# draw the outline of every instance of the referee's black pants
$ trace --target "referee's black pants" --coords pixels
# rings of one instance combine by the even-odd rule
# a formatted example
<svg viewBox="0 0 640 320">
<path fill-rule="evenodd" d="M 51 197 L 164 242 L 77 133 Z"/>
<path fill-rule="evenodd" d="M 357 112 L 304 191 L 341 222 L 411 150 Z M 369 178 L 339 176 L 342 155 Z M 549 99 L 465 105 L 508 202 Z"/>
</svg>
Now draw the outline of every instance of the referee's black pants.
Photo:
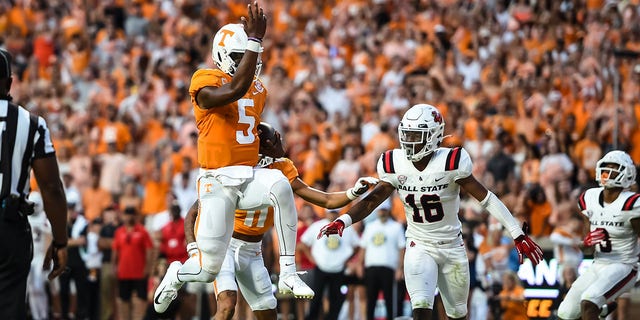
<svg viewBox="0 0 640 320">
<path fill-rule="evenodd" d="M 328 288 L 329 312 L 323 319 L 328 320 L 337 320 L 341 309 L 346 297 L 346 295 L 341 292 L 341 288 L 344 284 L 344 272 L 332 273 L 324 272 L 316 267 L 313 273 L 312 288 L 316 294 L 310 302 L 309 313 L 306 319 L 309 320 L 317 320 L 318 316 L 321 312 L 323 307 L 323 295 L 325 288 Z"/>
<path fill-rule="evenodd" d="M 394 318 L 393 311 L 393 305 L 395 300 L 393 298 L 393 288 L 395 281 L 395 272 L 393 269 L 385 267 L 366 267 L 365 272 L 364 283 L 366 288 L 367 298 L 367 319 L 374 319 L 374 313 L 379 291 L 383 292 L 387 314 L 386 319 L 390 320 Z"/>
<path fill-rule="evenodd" d="M 32 236 L 30 226 L 26 217 L 16 220 L 8 221 L 0 214 L 0 319 L 22 320 L 27 318 L 26 292 L 27 278 L 29 273 L 32 256 Z"/>
</svg>

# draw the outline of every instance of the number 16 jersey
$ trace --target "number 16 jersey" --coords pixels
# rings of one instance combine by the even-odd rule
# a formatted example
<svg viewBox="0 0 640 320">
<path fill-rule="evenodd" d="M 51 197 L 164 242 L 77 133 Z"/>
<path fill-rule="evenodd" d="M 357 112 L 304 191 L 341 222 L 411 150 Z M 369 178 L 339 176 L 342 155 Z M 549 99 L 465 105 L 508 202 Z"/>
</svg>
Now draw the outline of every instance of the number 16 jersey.
<svg viewBox="0 0 640 320">
<path fill-rule="evenodd" d="M 453 240 L 457 238 L 461 231 L 461 223 L 458 217 L 460 202 L 460 186 L 454 181 L 471 176 L 472 162 L 468 153 L 461 147 L 456 148 L 439 148 L 434 151 L 428 164 L 422 172 L 416 169 L 412 162 L 406 158 L 403 150 L 399 149 L 389 150 L 382 154 L 377 164 L 377 171 L 380 179 L 393 185 L 396 189 L 403 203 L 408 226 L 406 233 L 407 238 L 434 243 Z"/>
</svg>

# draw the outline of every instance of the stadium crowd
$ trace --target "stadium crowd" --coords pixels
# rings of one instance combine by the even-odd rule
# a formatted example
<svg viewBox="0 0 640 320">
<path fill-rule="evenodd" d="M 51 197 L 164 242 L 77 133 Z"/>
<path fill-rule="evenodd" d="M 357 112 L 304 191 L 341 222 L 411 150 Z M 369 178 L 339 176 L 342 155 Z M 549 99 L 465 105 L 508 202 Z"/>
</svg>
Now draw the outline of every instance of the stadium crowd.
<svg viewBox="0 0 640 320">
<path fill-rule="evenodd" d="M 376 176 L 375 163 L 383 151 L 398 147 L 396 128 L 405 109 L 417 103 L 428 103 L 438 107 L 446 119 L 446 146 L 464 146 L 474 160 L 474 175 L 500 197 L 518 219 L 529 222 L 531 235 L 555 251 L 558 262 L 575 269 L 580 258 L 563 260 L 551 234 L 581 240 L 576 201 L 581 191 L 595 184 L 595 164 L 606 152 L 615 148 L 627 151 L 640 164 L 640 58 L 632 52 L 640 52 L 640 1 L 558 0 L 457 0 L 275 0 L 262 3 L 269 18 L 269 33 L 263 44 L 261 77 L 270 91 L 263 119 L 279 130 L 303 181 L 323 191 L 348 190 L 360 176 Z M 185 243 L 179 243 L 181 218 L 196 198 L 197 159 L 195 123 L 187 90 L 192 72 L 201 67 L 215 68 L 211 56 L 211 39 L 219 26 L 238 21 L 245 12 L 246 0 L 71 0 L 0 0 L 0 45 L 14 55 L 14 81 L 11 94 L 16 102 L 46 118 L 55 144 L 69 204 L 70 238 L 70 272 L 56 285 L 49 285 L 50 311 L 57 318 L 68 317 L 109 319 L 117 308 L 121 319 L 142 319 L 167 261 L 186 259 Z M 512 241 L 503 241 L 503 230 L 472 200 L 463 199 L 462 216 L 472 266 L 472 286 L 499 302 L 503 276 L 514 282 L 509 271 L 518 271 Z M 314 220 L 325 218 L 325 211 L 296 199 L 300 218 L 300 234 Z M 140 236 L 132 240 L 116 229 L 120 223 L 134 219 L 140 222 Z M 499 317 L 500 303 L 488 310 L 470 308 L 470 318 Z M 388 205 L 395 220 L 405 223 L 403 206 L 396 197 Z M 181 319 L 189 318 L 196 304 L 184 297 Z M 365 319 L 362 311 L 354 310 L 355 298 L 349 298 L 351 319 Z M 119 266 L 110 265 L 111 247 L 119 251 Z M 149 278 L 148 289 L 126 280 Z M 269 268 L 277 269 L 277 258 L 264 256 Z M 129 291 L 127 296 L 113 290 L 118 283 Z M 350 260 L 349 271 L 362 268 Z M 312 270 L 309 260 L 298 265 Z M 265 247 L 265 255 L 278 251 Z M 249 316 L 239 310 L 239 320 Z"/>
</svg>

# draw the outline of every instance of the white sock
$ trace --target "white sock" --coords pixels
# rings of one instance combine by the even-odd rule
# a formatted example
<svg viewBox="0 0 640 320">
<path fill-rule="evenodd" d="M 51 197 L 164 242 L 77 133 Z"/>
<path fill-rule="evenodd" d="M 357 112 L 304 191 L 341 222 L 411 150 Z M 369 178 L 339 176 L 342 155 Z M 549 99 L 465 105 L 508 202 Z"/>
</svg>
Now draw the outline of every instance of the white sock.
<svg viewBox="0 0 640 320">
<path fill-rule="evenodd" d="M 290 255 L 286 256 L 280 256 L 279 262 L 280 266 L 280 274 L 284 274 L 295 273 L 296 271 L 295 257 L 291 255 L 289 256 Z"/>
</svg>

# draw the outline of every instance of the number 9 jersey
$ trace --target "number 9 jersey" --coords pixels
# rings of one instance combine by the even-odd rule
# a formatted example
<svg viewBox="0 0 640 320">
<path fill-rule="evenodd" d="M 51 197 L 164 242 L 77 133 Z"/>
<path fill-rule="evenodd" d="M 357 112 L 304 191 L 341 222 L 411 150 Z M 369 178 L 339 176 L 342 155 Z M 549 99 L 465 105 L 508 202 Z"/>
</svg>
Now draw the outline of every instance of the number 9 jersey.
<svg viewBox="0 0 640 320">
<path fill-rule="evenodd" d="M 258 163 L 259 141 L 257 134 L 257 126 L 261 120 L 261 116 L 266 101 L 267 91 L 258 78 L 254 78 L 251 86 L 242 98 L 225 106 L 206 109 L 201 108 L 196 101 L 196 95 L 203 87 L 218 87 L 231 82 L 232 77 L 217 69 L 200 69 L 193 74 L 189 90 L 194 110 L 195 121 L 199 132 L 198 141 L 198 151 L 206 150 L 206 152 L 198 152 L 198 161 L 201 168 L 210 169 L 215 169 L 228 166 L 239 165 L 254 166 Z"/>
<path fill-rule="evenodd" d="M 472 172 L 472 161 L 467 151 L 462 148 L 439 148 L 434 151 L 428 164 L 422 172 L 416 169 L 412 162 L 407 159 L 403 150 L 399 149 L 389 150 L 382 154 L 377 164 L 377 170 L 380 180 L 390 183 L 395 187 L 404 205 L 405 212 L 408 225 L 406 233 L 406 237 L 430 243 L 438 243 L 455 240 L 461 232 L 461 223 L 458 217 L 460 202 L 460 187 L 455 181 L 470 176 Z"/>
</svg>

